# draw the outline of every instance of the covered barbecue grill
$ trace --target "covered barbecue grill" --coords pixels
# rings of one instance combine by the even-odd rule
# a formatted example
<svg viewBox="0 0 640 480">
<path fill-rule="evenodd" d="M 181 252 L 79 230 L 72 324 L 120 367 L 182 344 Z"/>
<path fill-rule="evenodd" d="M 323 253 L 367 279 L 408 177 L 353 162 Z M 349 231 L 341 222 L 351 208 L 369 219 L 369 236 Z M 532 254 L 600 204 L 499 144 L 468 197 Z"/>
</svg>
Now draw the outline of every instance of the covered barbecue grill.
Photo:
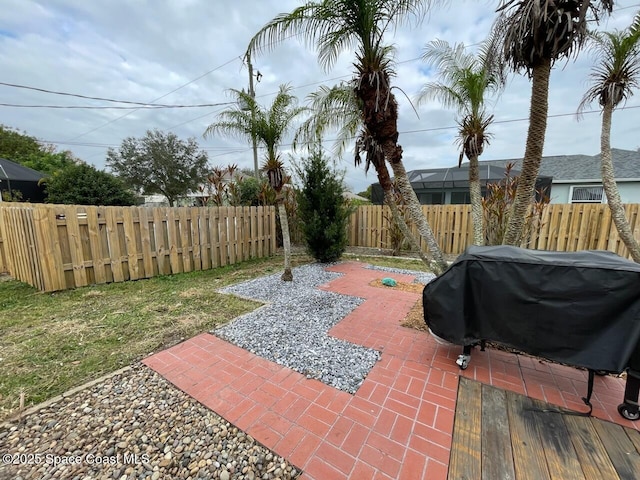
<svg viewBox="0 0 640 480">
<path fill-rule="evenodd" d="M 469 247 L 445 273 L 427 285 L 423 293 L 424 315 L 427 325 L 436 336 L 465 348 L 457 363 L 465 369 L 469 361 L 471 347 L 486 340 L 554 361 L 588 369 L 590 373 L 590 392 L 594 371 L 618 373 L 628 369 L 627 386 L 624 402 L 618 409 L 625 418 L 638 420 L 638 389 L 640 385 L 640 265 L 607 251 L 587 251 L 571 253 L 528 250 L 509 246 L 477 247 Z M 588 405 L 589 393 L 585 401 Z"/>
</svg>

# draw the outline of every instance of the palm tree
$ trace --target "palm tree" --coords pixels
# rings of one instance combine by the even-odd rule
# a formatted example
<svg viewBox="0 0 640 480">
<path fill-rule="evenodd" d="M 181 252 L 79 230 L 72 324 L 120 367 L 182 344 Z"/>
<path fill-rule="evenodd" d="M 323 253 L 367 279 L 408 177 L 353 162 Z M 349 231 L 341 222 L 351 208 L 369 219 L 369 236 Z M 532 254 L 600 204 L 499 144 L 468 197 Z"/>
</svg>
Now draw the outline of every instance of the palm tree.
<svg viewBox="0 0 640 480">
<path fill-rule="evenodd" d="M 409 181 L 402 160 L 402 148 L 397 142 L 399 133 L 397 127 L 398 105 L 391 89 L 391 79 L 394 75 L 393 64 L 393 48 L 383 42 L 386 31 L 408 18 L 422 19 L 426 12 L 431 0 L 313 0 L 289 13 L 280 14 L 264 26 L 250 41 L 248 51 L 254 52 L 268 49 L 293 34 L 300 34 L 310 43 L 315 44 L 318 50 L 318 58 L 322 67 L 328 70 L 333 66 L 342 50 L 355 51 L 355 75 L 351 85 L 359 102 L 358 106 L 366 132 L 374 141 L 392 167 L 397 185 L 403 196 L 409 212 L 436 261 L 442 269 L 447 268 L 444 259 L 438 257 L 437 243 Z"/>
<path fill-rule="evenodd" d="M 469 180 L 472 215 L 473 241 L 474 245 L 483 245 L 484 238 L 482 200 L 478 159 L 484 150 L 485 144 L 489 144 L 490 135 L 487 130 L 494 117 L 485 111 L 485 95 L 490 94 L 497 94 L 503 89 L 505 82 L 502 65 L 499 61 L 500 57 L 491 54 L 492 43 L 490 38 L 482 44 L 478 56 L 466 52 L 464 44 L 457 44 L 452 47 L 447 41 L 434 40 L 426 46 L 423 59 L 439 69 L 439 81 L 427 83 L 423 88 L 418 99 L 418 104 L 428 99 L 437 99 L 446 107 L 454 107 L 460 116 L 457 122 L 459 127 L 457 141 L 461 148 L 459 159 L 459 167 L 465 155 L 469 161 Z"/>
<path fill-rule="evenodd" d="M 319 140 L 327 130 L 337 130 L 338 134 L 333 149 L 337 157 L 342 156 L 350 141 L 355 137 L 355 164 L 360 166 L 364 155 L 365 167 L 365 174 L 373 166 L 384 194 L 384 201 L 390 208 L 393 222 L 397 225 L 413 249 L 417 251 L 424 263 L 436 272 L 441 273 L 446 267 L 442 254 L 437 243 L 429 250 L 437 252 L 437 258 L 442 258 L 441 264 L 423 252 L 400 212 L 396 200 L 396 189 L 386 165 L 383 152 L 367 132 L 362 120 L 360 102 L 355 93 L 353 88 L 343 83 L 332 87 L 320 86 L 316 92 L 311 93 L 308 97 L 310 108 L 313 113 L 300 127 L 294 139 L 294 149 L 300 144 L 310 145 Z"/>
<path fill-rule="evenodd" d="M 616 182 L 611 153 L 610 139 L 612 115 L 615 108 L 633 94 L 633 90 L 640 86 L 640 13 L 637 13 L 630 27 L 622 31 L 591 33 L 592 47 L 597 56 L 597 62 L 590 76 L 593 84 L 585 94 L 578 110 L 583 111 L 586 106 L 597 100 L 602 110 L 601 147 L 601 169 L 604 188 L 614 224 L 634 261 L 640 263 L 640 245 L 634 237 L 626 217 Z"/>
<path fill-rule="evenodd" d="M 287 182 L 283 164 L 280 158 L 279 148 L 285 135 L 291 130 L 294 119 L 309 109 L 297 105 L 297 98 L 290 93 L 291 87 L 282 84 L 272 104 L 267 110 L 258 105 L 252 95 L 243 91 L 232 89 L 231 92 L 237 97 L 237 104 L 219 113 L 216 122 L 212 123 L 205 131 L 205 137 L 217 134 L 245 139 L 251 143 L 254 137 L 265 149 L 265 156 L 262 168 L 267 175 L 269 183 L 276 193 L 276 204 L 282 232 L 284 255 L 284 272 L 281 278 L 286 281 L 292 281 L 290 238 L 287 215 L 284 203 L 283 187 Z"/>
<path fill-rule="evenodd" d="M 509 245 L 517 245 L 521 239 L 524 219 L 532 197 L 541 162 L 547 123 L 549 80 L 552 66 L 558 59 L 570 57 L 579 50 L 584 42 L 590 17 L 597 21 L 602 11 L 610 13 L 613 7 L 613 0 L 504 0 L 498 10 L 500 14 L 494 26 L 494 34 L 502 40 L 501 54 L 509 66 L 516 72 L 525 70 L 532 80 L 529 124 L 520 179 L 504 242 Z"/>
</svg>

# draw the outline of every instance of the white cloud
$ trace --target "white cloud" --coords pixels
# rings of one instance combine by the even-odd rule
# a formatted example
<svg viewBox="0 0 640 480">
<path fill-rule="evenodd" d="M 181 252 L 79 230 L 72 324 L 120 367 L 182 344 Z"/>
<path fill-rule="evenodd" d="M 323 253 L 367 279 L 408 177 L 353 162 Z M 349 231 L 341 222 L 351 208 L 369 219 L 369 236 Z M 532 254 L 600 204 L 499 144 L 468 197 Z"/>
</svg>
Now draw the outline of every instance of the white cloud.
<svg viewBox="0 0 640 480">
<path fill-rule="evenodd" d="M 288 0 L 215 0 L 114 0 L 107 2 L 88 2 L 84 0 L 4 0 L 0 25 L 0 81 L 80 94 L 147 102 L 163 96 L 162 102 L 176 104 L 229 102 L 228 88 L 248 88 L 248 74 L 240 59 L 252 35 L 278 13 L 291 11 L 303 2 Z M 139 136 L 151 128 L 173 131 L 182 138 L 193 136 L 209 151 L 211 164 L 236 163 L 245 168 L 254 165 L 250 145 L 239 140 L 219 138 L 202 139 L 202 133 L 221 108 L 123 111 L 119 110 L 55 110 L 0 107 L 0 123 L 24 130 L 40 139 L 61 142 L 59 149 L 69 149 L 89 162 L 103 168 L 107 145 L 118 146 L 126 136 Z M 397 75 L 393 83 L 414 101 L 429 71 L 419 58 L 426 43 L 437 38 L 472 46 L 486 38 L 494 18 L 497 1 L 466 1 L 436 8 L 420 25 L 403 25 L 387 38 L 396 47 Z M 321 82 L 332 84 L 351 75 L 352 54 L 343 53 L 332 70 L 325 73 L 318 65 L 315 53 L 298 39 L 293 38 L 252 60 L 263 76 L 256 89 L 260 102 L 269 102 L 281 83 L 290 83 L 301 100 Z M 407 169 L 456 165 L 455 114 L 432 102 L 418 107 L 419 119 L 400 90 L 395 90 L 400 104 L 399 130 Z M 495 106 L 494 138 L 482 157 L 487 159 L 520 157 L 524 152 L 531 82 L 516 74 Z M 550 117 L 544 154 L 598 153 L 599 147 L 600 115 L 588 114 L 579 124 L 574 117 Z M 577 60 L 557 65 L 552 72 L 549 102 L 549 115 L 574 113 L 586 86 L 591 57 L 583 53 Z M 611 143 L 617 148 L 640 148 L 637 108 L 615 112 Z M 0 86 L 0 103 L 35 104 L 101 104 Z M 637 0 L 616 1 L 617 12 L 601 25 L 607 29 L 627 27 L 636 11 Z M 341 165 L 347 169 L 347 182 L 357 192 L 376 180 L 374 171 L 365 176 L 363 170 L 354 168 L 351 153 L 347 153 Z M 639 98 L 633 97 L 626 106 L 640 107 Z"/>
</svg>

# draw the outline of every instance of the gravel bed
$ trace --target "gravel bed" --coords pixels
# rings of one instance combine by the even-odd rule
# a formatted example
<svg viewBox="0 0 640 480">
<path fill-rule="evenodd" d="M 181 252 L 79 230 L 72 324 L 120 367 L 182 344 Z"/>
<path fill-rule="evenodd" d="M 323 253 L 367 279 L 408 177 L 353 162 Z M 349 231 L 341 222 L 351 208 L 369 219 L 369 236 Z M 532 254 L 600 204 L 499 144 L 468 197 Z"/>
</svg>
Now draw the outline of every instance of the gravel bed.
<svg viewBox="0 0 640 480">
<path fill-rule="evenodd" d="M 278 273 L 224 288 L 222 292 L 267 302 L 266 306 L 236 319 L 223 327 L 215 329 L 212 333 L 255 354 L 346 392 L 355 393 L 370 370 L 380 358 L 380 352 L 328 336 L 328 330 L 364 301 L 360 298 L 318 290 L 318 286 L 337 278 L 340 274 L 324 271 L 328 264 L 310 264 L 293 269 L 294 282 L 283 282 Z"/>
<path fill-rule="evenodd" d="M 166 381 L 150 369 L 139 364 L 131 369 L 50 405 L 5 427 L 0 427 L 0 480 L 95 479 L 143 480 L 178 479 L 218 479 L 222 480 L 287 479 L 297 478 L 300 473 L 288 462 Z"/>
<path fill-rule="evenodd" d="M 413 283 L 419 283 L 425 285 L 435 279 L 436 275 L 432 273 L 428 272 L 415 271 L 411 270 L 390 267 L 386 267 L 370 265 L 365 268 L 374 270 L 387 271 L 385 272 L 404 274 L 413 275 L 416 277 Z"/>
</svg>

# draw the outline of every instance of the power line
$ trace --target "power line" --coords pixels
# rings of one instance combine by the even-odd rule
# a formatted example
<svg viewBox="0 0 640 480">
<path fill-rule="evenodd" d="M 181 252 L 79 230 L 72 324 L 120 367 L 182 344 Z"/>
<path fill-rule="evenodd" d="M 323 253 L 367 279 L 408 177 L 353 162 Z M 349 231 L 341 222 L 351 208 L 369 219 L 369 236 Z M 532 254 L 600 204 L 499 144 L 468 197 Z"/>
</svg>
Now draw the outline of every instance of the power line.
<svg viewBox="0 0 640 480">
<path fill-rule="evenodd" d="M 98 143 L 46 140 L 40 140 L 41 142 L 51 144 L 101 148 L 116 147 L 119 145 Z M 431 132 L 438 131 L 451 130 L 459 128 L 456 124 L 442 127 L 433 127 L 422 129 L 400 131 L 399 134 L 407 134 Z M 236 147 L 202 147 L 201 150 L 217 150 L 221 151 L 228 149 L 229 151 L 215 156 L 220 156 L 235 153 L 241 153 L 250 150 L 250 147 L 243 149 Z M 528 117 L 503 120 L 496 120 L 492 124 L 504 124 L 528 121 Z M 565 113 L 548 115 L 547 118 L 554 118 L 576 116 L 575 112 L 570 113 Z M 627 110 L 640 108 L 640 105 L 636 106 L 619 107 L 615 110 Z M 600 113 L 602 110 L 589 110 L 581 113 L 588 114 Z M 337 140 L 335 137 L 334 139 L 325 139 L 324 142 L 331 142 Z M 292 146 L 292 143 L 279 145 L 282 147 Z M 350 137 L 349 140 L 357 138 L 355 137 Z"/>
<path fill-rule="evenodd" d="M 235 61 L 239 58 L 235 57 L 230 60 L 210 70 L 188 82 L 157 98 L 148 103 L 151 104 L 193 83 L 215 71 L 218 70 Z M 131 111 L 127 113 L 85 132 L 68 140 L 75 140 L 89 134 L 93 132 L 117 121 L 135 112 L 136 110 Z"/>
<path fill-rule="evenodd" d="M 120 103 L 133 105 L 146 106 L 153 105 L 149 103 L 138 102 L 123 100 L 118 100 L 109 98 L 101 97 L 88 96 L 80 94 L 50 90 L 41 88 L 24 85 L 0 82 L 0 85 L 15 88 L 24 89 L 47 93 L 57 95 L 72 97 L 116 103 Z M 181 107 L 205 107 L 223 105 L 220 103 L 216 104 L 210 104 L 188 105 L 189 106 L 181 105 L 157 104 L 153 104 L 154 107 L 172 108 Z M 76 108 L 89 108 L 87 107 L 73 107 Z M 58 107 L 62 109 L 66 107 Z M 107 107 L 99 107 L 102 108 L 109 108 Z"/>
<path fill-rule="evenodd" d="M 38 108 L 61 109 L 91 109 L 98 110 L 105 109 L 128 110 L 149 110 L 168 109 L 191 108 L 207 108 L 226 105 L 229 105 L 236 102 L 226 102 L 222 103 L 207 104 L 185 105 L 142 105 L 129 107 L 123 106 L 91 106 L 69 105 L 32 105 L 18 104 L 0 103 L 0 106 L 16 108 Z"/>
<path fill-rule="evenodd" d="M 240 56 L 236 56 L 224 63 L 208 71 L 184 84 L 157 98 L 148 103 L 151 104 L 195 82 L 216 71 L 241 58 Z M 81 134 L 68 140 L 75 140 L 113 123 L 135 112 L 137 110 L 133 110 L 117 118 L 111 120 L 101 125 Z M 285 40 L 301 34 L 293 34 L 282 40 Z M 272 42 L 272 44 L 280 43 L 280 41 L 276 42 Z M 265 46 L 271 45 L 270 43 Z"/>
</svg>

